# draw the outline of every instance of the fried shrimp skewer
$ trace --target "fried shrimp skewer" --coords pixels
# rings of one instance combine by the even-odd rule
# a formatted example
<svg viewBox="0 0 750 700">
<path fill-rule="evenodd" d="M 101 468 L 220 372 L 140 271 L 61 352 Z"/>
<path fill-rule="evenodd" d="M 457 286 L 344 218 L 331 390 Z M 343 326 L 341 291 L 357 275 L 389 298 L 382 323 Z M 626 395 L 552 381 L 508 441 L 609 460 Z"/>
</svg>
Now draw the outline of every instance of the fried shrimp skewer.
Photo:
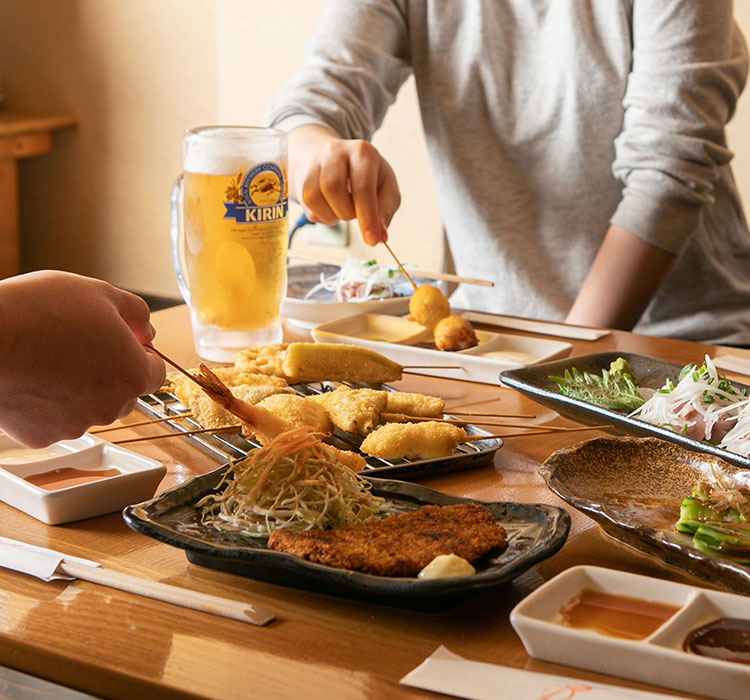
<svg viewBox="0 0 750 700">
<path fill-rule="evenodd" d="M 283 432 L 289 430 L 291 426 L 270 412 L 263 408 L 249 404 L 234 396 L 228 387 L 204 364 L 200 364 L 200 374 L 196 376 L 191 374 L 150 345 L 149 346 L 156 354 L 201 386 L 207 395 L 228 411 L 240 419 L 244 431 L 257 436 L 261 442 L 269 442 Z M 366 468 L 366 462 L 361 455 L 331 447 L 335 452 L 340 463 L 355 471 L 360 471 Z"/>
<path fill-rule="evenodd" d="M 230 413 L 240 419 L 244 432 L 256 435 L 263 441 L 269 441 L 291 426 L 264 408 L 247 403 L 234 395 L 230 389 L 204 364 L 200 364 L 200 375 L 192 376 L 196 382 L 210 398 Z"/>
</svg>

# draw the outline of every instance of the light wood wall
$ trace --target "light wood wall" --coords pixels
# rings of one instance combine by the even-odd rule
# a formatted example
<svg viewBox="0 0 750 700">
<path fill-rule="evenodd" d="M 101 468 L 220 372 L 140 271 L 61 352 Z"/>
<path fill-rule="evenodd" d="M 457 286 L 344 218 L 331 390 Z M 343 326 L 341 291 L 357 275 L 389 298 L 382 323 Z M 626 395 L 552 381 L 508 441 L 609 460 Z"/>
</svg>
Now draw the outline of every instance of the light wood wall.
<svg viewBox="0 0 750 700">
<path fill-rule="evenodd" d="M 99 277 L 131 290 L 157 296 L 178 296 L 169 249 L 169 194 L 181 160 L 180 135 L 189 127 L 214 123 L 261 124 L 266 107 L 288 75 L 299 64 L 303 43 L 313 28 L 322 0 L 285 0 L 273 6 L 256 0 L 0 0 L 0 67 L 10 107 L 74 113 L 80 122 L 76 129 L 55 134 L 53 152 L 21 163 L 21 218 L 24 269 L 59 268 Z M 374 142 L 394 166 L 402 188 L 403 204 L 391 227 L 392 243 L 403 259 L 436 269 L 443 264 L 442 233 L 432 178 L 424 144 L 413 83 L 406 84 Z M 730 143 L 736 152 L 735 169 L 746 202 L 750 202 L 750 97 L 745 95 L 730 129 Z M 750 3 L 737 3 L 737 18 L 750 36 Z M 354 230 L 351 235 L 353 254 L 368 255 Z M 321 247 L 322 254 L 343 256 L 342 249 Z"/>
</svg>

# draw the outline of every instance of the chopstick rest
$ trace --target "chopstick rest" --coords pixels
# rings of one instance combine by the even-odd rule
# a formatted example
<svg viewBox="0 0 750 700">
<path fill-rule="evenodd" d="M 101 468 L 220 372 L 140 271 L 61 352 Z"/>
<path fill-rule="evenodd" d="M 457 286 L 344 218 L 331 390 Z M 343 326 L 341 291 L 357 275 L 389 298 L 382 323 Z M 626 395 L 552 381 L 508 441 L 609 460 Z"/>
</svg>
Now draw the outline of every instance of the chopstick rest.
<svg viewBox="0 0 750 700">
<path fill-rule="evenodd" d="M 57 551 L 31 545 L 0 536 L 0 566 L 31 575 L 46 581 L 58 579 L 79 579 L 187 608 L 225 617 L 258 626 L 263 626 L 276 619 L 274 614 L 256 606 L 155 581 L 140 578 L 101 567 L 97 562 L 67 555 Z"/>
</svg>

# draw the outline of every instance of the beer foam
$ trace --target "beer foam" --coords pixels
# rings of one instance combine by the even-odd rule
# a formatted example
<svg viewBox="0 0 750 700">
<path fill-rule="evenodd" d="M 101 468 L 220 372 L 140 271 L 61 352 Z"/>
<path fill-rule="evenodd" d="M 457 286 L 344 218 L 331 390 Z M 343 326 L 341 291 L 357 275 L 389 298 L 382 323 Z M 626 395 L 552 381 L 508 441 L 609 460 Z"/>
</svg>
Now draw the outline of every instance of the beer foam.
<svg viewBox="0 0 750 700">
<path fill-rule="evenodd" d="M 276 136 L 265 136 L 260 133 L 249 138 L 247 130 L 225 128 L 205 129 L 192 133 L 185 142 L 183 150 L 183 167 L 185 171 L 213 175 L 234 175 L 240 170 L 245 170 L 263 162 L 273 162 L 285 165 L 281 156 L 281 146 Z"/>
</svg>

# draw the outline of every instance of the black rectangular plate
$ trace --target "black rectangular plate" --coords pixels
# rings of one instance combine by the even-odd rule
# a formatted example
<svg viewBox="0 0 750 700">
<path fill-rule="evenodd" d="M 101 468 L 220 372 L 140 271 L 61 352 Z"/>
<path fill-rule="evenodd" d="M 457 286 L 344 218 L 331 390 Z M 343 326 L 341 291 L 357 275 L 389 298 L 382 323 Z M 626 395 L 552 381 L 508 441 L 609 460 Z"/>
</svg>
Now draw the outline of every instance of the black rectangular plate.
<svg viewBox="0 0 750 700">
<path fill-rule="evenodd" d="M 658 437 L 676 443 L 689 450 L 711 454 L 742 468 L 750 468 L 750 458 L 717 447 L 686 436 L 664 427 L 656 426 L 636 418 L 629 417 L 627 412 L 608 409 L 561 394 L 556 383 L 549 376 L 560 376 L 574 367 L 579 371 L 600 374 L 603 369 L 608 369 L 611 362 L 619 357 L 626 359 L 632 369 L 634 382 L 640 387 L 658 389 L 670 378 L 676 385 L 682 366 L 653 359 L 641 355 L 625 352 L 607 352 L 568 358 L 535 366 L 504 371 L 499 374 L 502 383 L 523 393 L 538 403 L 553 409 L 562 415 L 586 425 L 613 424 L 618 432 L 644 437 Z M 732 382 L 733 387 L 739 390 L 750 390 L 746 385 Z M 696 363 L 702 362 L 702 358 L 695 358 Z"/>
<path fill-rule="evenodd" d="M 452 606 L 479 590 L 498 585 L 521 574 L 537 562 L 555 553 L 563 545 L 569 529 L 570 517 L 564 509 L 546 504 L 525 504 L 509 502 L 485 502 L 451 496 L 412 483 L 367 477 L 372 483 L 372 493 L 387 499 L 383 509 L 393 513 L 414 510 L 425 504 L 447 505 L 456 503 L 475 502 L 486 506 L 507 532 L 508 548 L 497 556 L 487 556 L 476 563 L 477 574 L 465 577 L 424 580 L 413 577 L 387 577 L 340 569 L 310 562 L 291 554 L 269 550 L 265 538 L 253 539 L 217 531 L 202 524 L 195 504 L 214 489 L 229 466 L 224 466 L 169 490 L 147 502 L 127 507 L 123 512 L 124 519 L 133 530 L 184 550 L 192 563 L 268 582 L 399 606 L 427 609 L 440 609 Z"/>
</svg>

